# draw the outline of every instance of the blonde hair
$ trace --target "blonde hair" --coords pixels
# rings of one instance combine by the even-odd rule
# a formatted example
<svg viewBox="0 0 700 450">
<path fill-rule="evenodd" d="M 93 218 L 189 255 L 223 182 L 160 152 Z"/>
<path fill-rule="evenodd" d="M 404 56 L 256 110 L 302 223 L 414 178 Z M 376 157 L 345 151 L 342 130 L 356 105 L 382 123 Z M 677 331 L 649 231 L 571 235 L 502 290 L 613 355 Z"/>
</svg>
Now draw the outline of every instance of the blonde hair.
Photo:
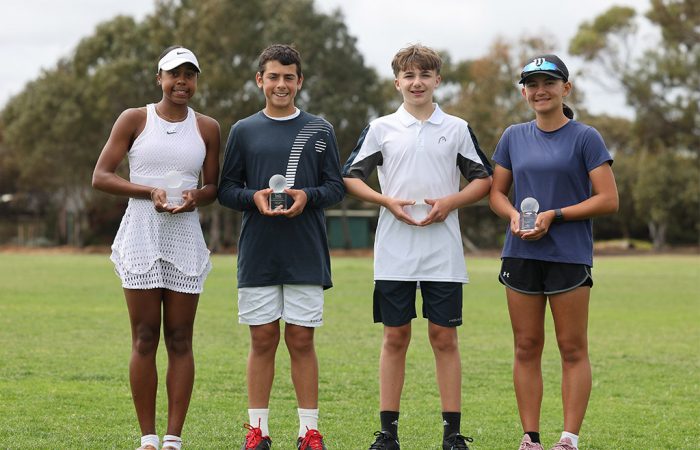
<svg viewBox="0 0 700 450">
<path fill-rule="evenodd" d="M 391 64 L 394 75 L 397 76 L 400 71 L 404 71 L 411 68 L 417 68 L 421 70 L 435 70 L 439 76 L 442 63 L 442 59 L 436 51 L 421 44 L 413 44 L 398 51 L 394 57 Z"/>
</svg>

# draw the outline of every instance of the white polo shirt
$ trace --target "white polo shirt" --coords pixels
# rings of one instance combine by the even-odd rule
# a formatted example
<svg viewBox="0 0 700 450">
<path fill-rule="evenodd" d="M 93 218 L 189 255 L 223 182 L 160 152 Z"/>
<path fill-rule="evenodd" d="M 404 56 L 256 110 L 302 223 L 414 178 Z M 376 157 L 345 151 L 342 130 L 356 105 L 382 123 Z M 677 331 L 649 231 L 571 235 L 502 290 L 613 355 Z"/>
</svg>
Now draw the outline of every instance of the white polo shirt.
<svg viewBox="0 0 700 450">
<path fill-rule="evenodd" d="M 416 205 L 405 208 L 415 219 L 421 220 L 431 208 L 423 200 L 440 198 L 458 192 L 460 185 L 460 172 L 468 181 L 489 176 L 489 172 L 480 157 L 466 121 L 444 113 L 437 104 L 431 117 L 422 123 L 408 112 L 402 105 L 395 113 L 376 119 L 364 130 L 356 147 L 344 167 L 343 176 L 366 180 L 373 170 L 377 168 L 381 192 L 389 197 L 416 201 Z M 444 222 L 431 224 L 425 227 L 411 226 L 396 219 L 391 212 L 381 207 L 374 247 L 374 280 L 468 282 L 457 211 L 452 211 Z"/>
</svg>

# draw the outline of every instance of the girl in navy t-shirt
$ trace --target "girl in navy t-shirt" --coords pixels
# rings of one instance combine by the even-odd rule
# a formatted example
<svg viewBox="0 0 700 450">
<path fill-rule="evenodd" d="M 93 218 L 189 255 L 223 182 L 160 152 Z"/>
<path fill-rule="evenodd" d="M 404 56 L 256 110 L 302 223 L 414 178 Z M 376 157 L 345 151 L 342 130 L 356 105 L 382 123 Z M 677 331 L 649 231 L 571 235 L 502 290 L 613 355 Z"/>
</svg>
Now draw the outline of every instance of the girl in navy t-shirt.
<svg viewBox="0 0 700 450">
<path fill-rule="evenodd" d="M 611 168 L 612 158 L 599 133 L 593 128 L 573 120 L 573 111 L 562 102 L 572 89 L 567 67 L 556 55 L 537 56 L 523 68 L 520 81 L 523 97 L 535 113 L 535 121 L 510 126 L 501 137 L 493 157 L 496 164 L 489 200 L 493 212 L 510 222 L 506 235 L 499 281 L 505 285 L 515 344 L 514 378 L 515 392 L 524 433 L 519 449 L 543 450 L 539 437 L 539 420 L 543 391 L 541 360 L 544 343 L 544 317 L 548 298 L 554 321 L 562 368 L 562 392 L 564 415 L 564 431 L 552 450 L 575 450 L 578 445 L 578 435 L 586 410 L 592 383 L 587 341 L 587 325 L 590 290 L 593 284 L 591 273 L 593 244 L 591 218 L 616 212 L 618 208 L 618 193 Z M 539 207 L 533 230 L 521 229 L 520 204 L 528 197 L 536 199 Z M 514 204 L 507 197 L 513 186 Z"/>
</svg>

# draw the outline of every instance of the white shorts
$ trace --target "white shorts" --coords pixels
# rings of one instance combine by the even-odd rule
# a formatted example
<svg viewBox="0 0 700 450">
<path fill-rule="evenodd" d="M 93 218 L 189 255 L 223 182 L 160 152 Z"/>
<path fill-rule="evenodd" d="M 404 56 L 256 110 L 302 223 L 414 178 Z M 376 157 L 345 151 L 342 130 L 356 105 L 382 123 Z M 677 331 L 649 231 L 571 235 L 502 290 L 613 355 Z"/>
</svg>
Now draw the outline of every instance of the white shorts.
<svg viewBox="0 0 700 450">
<path fill-rule="evenodd" d="M 281 318 L 287 323 L 307 327 L 320 327 L 323 323 L 323 306 L 324 302 L 323 287 L 319 285 L 301 285 L 286 284 L 282 285 L 242 288 L 238 288 L 238 310 L 239 324 L 260 325 L 271 323 Z"/>
</svg>

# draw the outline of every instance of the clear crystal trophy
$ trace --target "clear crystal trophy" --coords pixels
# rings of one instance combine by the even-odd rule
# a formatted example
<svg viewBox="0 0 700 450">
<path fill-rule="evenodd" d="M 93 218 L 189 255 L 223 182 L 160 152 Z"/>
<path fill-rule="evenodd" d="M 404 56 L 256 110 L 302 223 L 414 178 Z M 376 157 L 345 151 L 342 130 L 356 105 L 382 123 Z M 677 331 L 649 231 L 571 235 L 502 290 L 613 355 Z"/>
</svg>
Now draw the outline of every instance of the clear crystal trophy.
<svg viewBox="0 0 700 450">
<path fill-rule="evenodd" d="M 182 187 L 184 179 L 182 172 L 177 171 L 173 170 L 168 172 L 164 175 L 164 181 L 166 185 L 167 198 L 168 204 L 181 204 L 182 202 L 181 193 L 182 195 Z"/>
<path fill-rule="evenodd" d="M 417 222 L 421 222 L 425 219 L 431 210 L 432 206 L 426 203 L 421 198 L 420 200 L 416 200 L 415 204 L 410 207 L 411 212 L 410 213 L 411 217 Z"/>
<path fill-rule="evenodd" d="M 271 210 L 281 209 L 283 210 L 287 209 L 286 204 L 287 199 L 288 195 L 283 191 L 286 187 L 287 181 L 284 175 L 276 174 L 271 177 L 269 181 L 269 185 L 273 191 L 269 197 L 269 205 Z"/>
<path fill-rule="evenodd" d="M 520 231 L 530 231 L 535 229 L 536 219 L 539 208 L 539 204 L 537 200 L 531 197 L 527 197 L 521 202 L 520 225 Z"/>
<path fill-rule="evenodd" d="M 412 199 L 416 202 L 413 205 L 409 205 L 406 210 L 413 220 L 417 222 L 423 221 L 429 213 L 432 207 L 431 205 L 425 203 L 426 193 L 430 191 L 420 182 L 415 181 L 407 188 L 406 195 L 406 199 Z"/>
</svg>

